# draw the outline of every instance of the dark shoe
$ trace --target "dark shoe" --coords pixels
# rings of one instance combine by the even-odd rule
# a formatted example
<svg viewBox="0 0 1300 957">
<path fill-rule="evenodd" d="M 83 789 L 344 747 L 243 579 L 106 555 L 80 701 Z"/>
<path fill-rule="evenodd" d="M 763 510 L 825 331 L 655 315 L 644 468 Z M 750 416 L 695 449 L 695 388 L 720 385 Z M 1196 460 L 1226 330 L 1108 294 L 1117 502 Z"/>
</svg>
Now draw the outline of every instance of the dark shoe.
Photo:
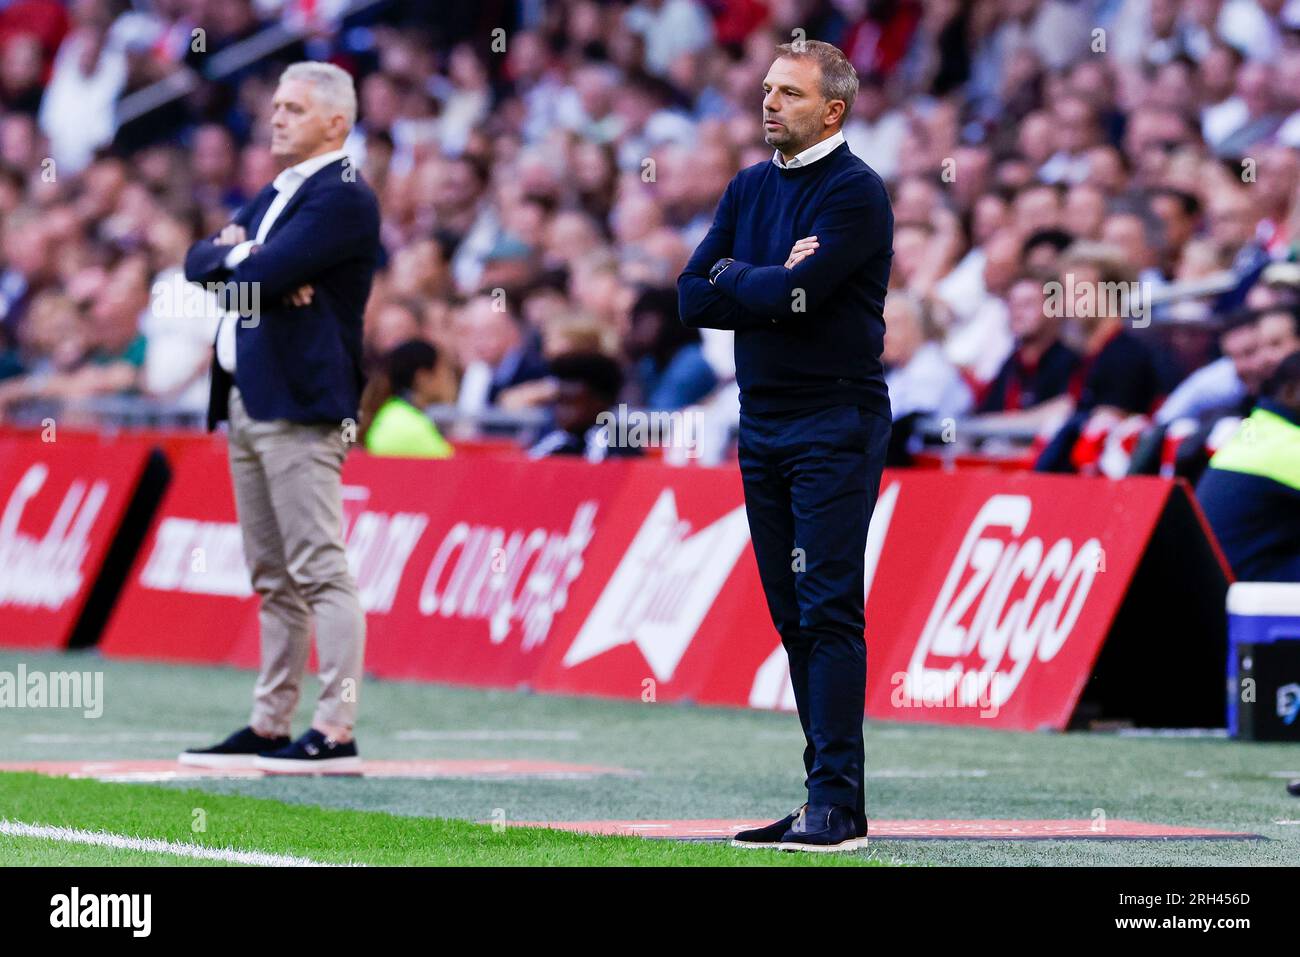
<svg viewBox="0 0 1300 957">
<path fill-rule="evenodd" d="M 246 727 L 234 733 L 217 745 L 204 749 L 188 749 L 178 756 L 178 762 L 183 765 L 210 768 L 251 768 L 257 754 L 287 746 L 290 742 L 289 736 L 264 737 L 253 731 L 251 727 Z"/>
<path fill-rule="evenodd" d="M 819 852 L 831 852 L 856 850 L 867 847 L 867 837 L 859 832 L 852 809 L 844 806 L 805 805 L 777 846 L 783 850 Z"/>
<path fill-rule="evenodd" d="M 260 754 L 254 759 L 253 768 L 278 773 L 301 774 L 358 773 L 362 767 L 355 741 L 341 743 L 328 738 L 320 731 L 309 729 L 299 739 L 279 749 Z"/>
<path fill-rule="evenodd" d="M 734 835 L 731 843 L 732 847 L 755 848 L 776 848 L 781 839 L 806 805 L 794 809 L 790 814 L 778 821 L 763 827 L 739 831 Z"/>
</svg>

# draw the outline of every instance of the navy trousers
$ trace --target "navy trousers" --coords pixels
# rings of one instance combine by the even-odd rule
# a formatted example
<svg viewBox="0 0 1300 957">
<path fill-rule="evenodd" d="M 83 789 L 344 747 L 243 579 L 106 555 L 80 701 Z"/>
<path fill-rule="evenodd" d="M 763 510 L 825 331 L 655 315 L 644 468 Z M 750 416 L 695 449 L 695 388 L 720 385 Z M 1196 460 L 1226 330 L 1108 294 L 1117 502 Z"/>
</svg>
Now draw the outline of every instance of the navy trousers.
<svg viewBox="0 0 1300 957">
<path fill-rule="evenodd" d="M 804 762 L 810 804 L 852 807 L 860 825 L 865 822 L 864 753 L 863 730 L 866 670 L 864 595 L 864 557 L 868 527 L 878 493 L 892 423 L 866 408 L 847 405 L 776 415 L 740 415 L 739 454 L 751 538 L 770 614 L 788 655 L 795 699 L 806 742 Z"/>
</svg>

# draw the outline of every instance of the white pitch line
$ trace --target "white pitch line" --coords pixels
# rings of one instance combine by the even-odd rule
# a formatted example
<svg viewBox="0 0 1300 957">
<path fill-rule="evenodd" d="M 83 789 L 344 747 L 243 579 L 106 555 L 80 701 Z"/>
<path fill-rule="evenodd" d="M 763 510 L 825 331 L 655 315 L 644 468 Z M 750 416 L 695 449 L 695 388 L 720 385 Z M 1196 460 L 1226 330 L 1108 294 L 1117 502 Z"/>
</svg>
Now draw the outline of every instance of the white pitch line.
<svg viewBox="0 0 1300 957">
<path fill-rule="evenodd" d="M 400 741 L 575 741 L 580 739 L 580 732 L 573 730 L 515 730 L 493 729 L 443 730 L 410 729 L 397 732 L 393 737 Z"/>
<path fill-rule="evenodd" d="M 981 778 L 989 776 L 989 771 L 985 769 L 940 769 L 936 770 L 897 768 L 895 769 L 884 769 L 870 770 L 866 772 L 866 777 L 884 779 L 937 778 Z"/>
<path fill-rule="evenodd" d="M 211 736 L 200 732 L 109 732 L 100 734 L 40 733 L 31 733 L 21 736 L 20 740 L 25 743 L 46 744 L 75 744 L 117 742 L 181 742 L 205 740 Z"/>
<path fill-rule="evenodd" d="M 149 838 L 137 838 L 105 832 L 94 832 L 78 829 L 44 825 L 32 825 L 0 818 L 0 834 L 16 837 L 38 838 L 70 843 L 114 848 L 257 866 L 282 867 L 324 867 L 337 866 L 306 858 L 230 849 L 220 849 Z"/>
</svg>

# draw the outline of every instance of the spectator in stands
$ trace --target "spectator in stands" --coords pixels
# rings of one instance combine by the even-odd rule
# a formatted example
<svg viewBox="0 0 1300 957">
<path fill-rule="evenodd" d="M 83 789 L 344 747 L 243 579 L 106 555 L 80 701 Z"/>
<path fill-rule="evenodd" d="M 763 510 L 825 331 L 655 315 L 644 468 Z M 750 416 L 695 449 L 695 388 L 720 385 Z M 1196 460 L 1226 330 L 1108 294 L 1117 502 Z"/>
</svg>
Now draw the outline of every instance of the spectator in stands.
<svg viewBox="0 0 1300 957">
<path fill-rule="evenodd" d="M 387 356 L 401 344 L 422 337 L 422 315 L 417 301 L 393 298 L 374 309 L 373 318 L 368 324 L 365 340 L 368 353 L 380 357 Z"/>
<path fill-rule="evenodd" d="M 982 415 L 1007 414 L 1006 419 L 1038 423 L 1051 417 L 1046 404 L 1066 395 L 1080 363 L 1080 356 L 1062 341 L 1060 334 L 1060 318 L 1048 314 L 1045 304 L 1044 283 L 1037 273 L 1023 272 L 1011 285 L 1007 296 L 1010 327 L 1016 342 L 1015 349 L 981 396 L 975 411 Z"/>
<path fill-rule="evenodd" d="M 770 158 L 746 101 L 767 69 L 766 52 L 798 25 L 849 50 L 862 79 L 845 138 L 887 183 L 897 212 L 892 289 L 946 302 L 956 319 L 942 328 L 942 345 L 973 386 L 996 379 L 1016 344 L 1008 315 L 1009 282 L 1026 269 L 1054 269 L 1067 239 L 1118 242 L 1150 279 L 1206 282 L 1236 266 L 1243 294 L 1254 265 L 1300 256 L 1300 55 L 1294 11 L 1279 0 L 1004 0 L 981 3 L 865 3 L 860 0 L 625 0 L 618 4 L 547 2 L 507 6 L 508 53 L 489 56 L 474 16 L 441 10 L 432 34 L 421 4 L 384 4 L 367 13 L 366 30 L 343 30 L 334 3 L 317 3 L 308 55 L 355 71 L 362 117 L 345 147 L 380 197 L 387 266 L 378 276 L 366 319 L 389 347 L 414 334 L 437 345 L 443 382 L 474 364 L 462 393 L 470 407 L 534 408 L 550 402 L 555 384 L 544 376 L 499 389 L 471 354 L 462 301 L 500 287 L 531 353 L 591 350 L 626 356 L 637 291 L 671 280 L 711 224 L 718 195 L 738 169 Z M 66 346 L 57 361 L 20 335 L 24 316 L 42 292 L 63 292 L 86 314 L 109 270 L 132 250 L 150 247 L 155 284 L 173 266 L 148 238 L 156 221 L 201 222 L 200 233 L 216 232 L 278 172 L 268 148 L 266 105 L 280 62 L 301 57 L 296 47 L 254 63 L 113 132 L 122 96 L 182 66 L 207 67 L 212 54 L 306 8 L 270 0 L 128 4 L 122 0 L 0 2 L 0 218 L 0 376 L 68 365 Z M 201 383 L 184 386 L 204 330 L 149 315 L 144 389 L 161 408 L 186 407 Z M 1215 358 L 1207 336 L 1177 330 L 1181 377 Z M 730 381 L 731 333 L 708 331 L 700 346 L 721 380 Z M 1218 160 L 1246 144 L 1256 165 L 1252 182 L 1237 163 Z M 542 285 L 545 316 L 534 320 L 524 304 Z M 1142 339 L 1155 347 L 1166 334 L 1159 314 Z M 1106 29 L 1107 54 L 1091 51 L 1097 27 Z M 205 29 L 205 52 L 190 49 L 196 27 Z M 1220 315 L 1241 303 L 1214 302 Z"/>
<path fill-rule="evenodd" d="M 522 383 L 545 377 L 548 373 L 547 365 L 540 353 L 540 342 L 534 330 L 523 329 L 515 314 L 507 309 L 505 300 L 487 295 L 474 297 L 461 309 L 456 321 L 456 330 L 461 351 L 462 378 L 456 404 L 463 413 L 476 414 L 495 402 L 501 391 Z"/>
<path fill-rule="evenodd" d="M 55 279 L 53 248 L 48 225 L 35 209 L 22 209 L 6 218 L 3 223 L 5 268 L 0 273 L 0 350 L 8 351 L 16 348 L 25 311 L 38 293 Z"/>
<path fill-rule="evenodd" d="M 1049 228 L 1034 232 L 1025 239 L 1022 249 L 1021 260 L 1025 269 L 1040 275 L 1050 275 L 1056 272 L 1059 258 L 1075 241 L 1075 235 L 1062 229 Z M 1080 231 L 1080 236 L 1087 238 L 1089 230 Z M 1075 189 L 1083 190 L 1091 188 L 1082 186 Z M 1096 225 L 1100 229 L 1100 218 Z M 1008 299 L 1012 290 L 1008 289 Z"/>
<path fill-rule="evenodd" d="M 115 131 L 115 101 L 126 85 L 127 65 L 125 50 L 110 29 L 119 10 L 116 0 L 89 0 L 74 5 L 72 29 L 59 48 L 40 108 L 40 128 L 50 139 L 55 162 L 65 175 L 78 173 L 90 163 L 96 149 L 109 144 Z"/>
<path fill-rule="evenodd" d="M 1288 305 L 1280 303 L 1259 315 L 1258 325 L 1261 378 L 1269 377 L 1285 357 L 1300 349 L 1300 301 Z"/>
<path fill-rule="evenodd" d="M 600 423 L 602 413 L 609 412 L 623 387 L 624 376 L 616 360 L 599 353 L 570 353 L 557 357 L 551 364 L 551 374 L 558 384 L 552 412 L 555 428 L 545 434 L 528 449 L 528 457 L 535 459 L 558 455 L 580 456 L 593 463 L 612 457 L 637 456 L 643 453 L 642 448 L 619 441 L 618 431 Z"/>
<path fill-rule="evenodd" d="M 10 358 L 17 375 L 26 371 L 34 382 L 56 374 L 70 372 L 80 363 L 86 351 L 86 325 L 81 307 L 72 297 L 60 292 L 52 290 L 39 294 L 33 301 L 20 333 L 20 347 Z M 8 383 L 0 384 L 0 395 L 7 388 L 12 388 Z"/>
<path fill-rule="evenodd" d="M 149 303 L 148 262 L 142 254 L 123 259 L 109 274 L 107 281 L 86 313 L 86 319 L 80 326 L 83 349 L 76 360 L 65 360 L 41 371 L 9 379 L 0 385 L 0 418 L 16 402 L 35 399 L 78 400 L 103 395 L 132 393 L 138 390 L 148 342 L 140 330 L 140 320 Z M 51 331 L 42 327 L 29 343 L 48 340 Z"/>
<path fill-rule="evenodd" d="M 1067 312 L 1074 312 L 1083 360 L 1070 391 L 1070 400 L 1063 404 L 1069 416 L 1037 460 L 1035 468 L 1042 471 L 1074 472 L 1071 454 L 1076 443 L 1094 417 L 1100 422 L 1128 415 L 1150 415 L 1160 395 L 1160 379 L 1154 354 L 1145 343 L 1125 327 L 1138 316 L 1125 311 L 1135 309 L 1136 274 L 1115 248 L 1091 243 L 1078 243 L 1064 255 L 1059 283 L 1052 291 Z"/>
<path fill-rule="evenodd" d="M 706 9 L 698 0 L 637 0 L 624 15 L 624 25 L 627 30 L 640 37 L 645 46 L 644 58 L 647 69 L 658 76 L 666 74 L 677 58 L 710 45 L 713 39 L 713 25 Z"/>
<path fill-rule="evenodd" d="M 379 369 L 370 377 L 362 397 L 360 413 L 360 438 L 367 451 L 374 455 L 419 458 L 447 458 L 452 456 L 453 450 L 423 409 L 437 401 L 440 395 L 439 356 L 436 347 L 421 339 L 412 339 L 398 345 L 386 354 Z"/>
<path fill-rule="evenodd" d="M 931 312 L 932 307 L 923 300 L 903 292 L 894 292 L 886 300 L 884 315 L 886 328 L 882 358 L 885 368 L 893 419 L 896 423 L 917 415 L 933 415 L 943 418 L 954 418 L 964 414 L 971 408 L 972 396 L 958 369 L 949 362 L 937 340 L 937 328 Z"/>
<path fill-rule="evenodd" d="M 141 330 L 147 341 L 141 384 L 142 391 L 178 410 L 196 413 L 204 413 L 209 399 L 211 350 L 216 335 L 221 301 L 213 292 L 198 286 L 186 284 L 180 263 L 197 234 L 192 223 L 179 216 L 163 214 L 148 225 L 145 238 L 158 269 L 150 285 L 151 293 L 150 306 L 141 319 Z"/>
<path fill-rule="evenodd" d="M 1208 520 L 1238 580 L 1300 582 L 1300 454 L 1300 351 L 1287 356 L 1266 384 L 1260 402 L 1231 441 L 1216 453 L 1197 487 L 1197 495 Z"/>
<path fill-rule="evenodd" d="M 41 100 L 44 66 L 40 41 L 36 36 L 27 33 L 11 34 L 0 47 L 0 104 L 6 112 L 13 111 L 36 115 Z"/>
<path fill-rule="evenodd" d="M 1212 144 L 1215 153 L 1221 157 L 1235 159 L 1245 156 L 1248 150 L 1271 139 L 1287 118 L 1278 105 L 1272 65 L 1262 62 L 1250 62 L 1243 65 L 1237 73 L 1237 92 L 1244 109 L 1239 122 L 1217 143 Z"/>
<path fill-rule="evenodd" d="M 1252 405 L 1267 374 L 1264 365 L 1264 353 L 1261 347 L 1260 318 L 1255 312 L 1242 310 L 1227 319 L 1219 336 L 1220 358 L 1193 372 L 1163 402 L 1155 417 L 1156 424 L 1165 425 L 1182 418 L 1203 420 L 1227 414 L 1240 414 L 1242 404 Z"/>
<path fill-rule="evenodd" d="M 948 360 L 967 373 L 974 382 L 982 384 L 991 380 L 1014 345 L 1004 296 L 1019 267 L 1022 242 L 1018 231 L 1007 229 L 991 238 L 986 245 L 982 272 L 975 296 L 969 297 L 946 286 L 937 290 L 939 296 L 955 314 L 956 320 L 947 330 L 944 340 L 944 350 Z"/>
<path fill-rule="evenodd" d="M 678 318 L 677 294 L 675 289 L 647 289 L 640 295 L 632 308 L 631 326 L 624 340 L 624 349 L 632 365 L 636 404 L 651 410 L 673 410 L 697 403 L 708 395 L 718 384 L 718 377 L 704 357 L 699 330 L 687 328 Z"/>
<path fill-rule="evenodd" d="M 1183 190 L 1172 188 L 1159 188 L 1149 194 L 1150 211 L 1162 222 L 1164 234 L 1165 252 L 1162 268 L 1166 276 L 1177 277 L 1184 248 L 1195 234 L 1201 217 L 1201 202 L 1196 196 Z"/>
</svg>

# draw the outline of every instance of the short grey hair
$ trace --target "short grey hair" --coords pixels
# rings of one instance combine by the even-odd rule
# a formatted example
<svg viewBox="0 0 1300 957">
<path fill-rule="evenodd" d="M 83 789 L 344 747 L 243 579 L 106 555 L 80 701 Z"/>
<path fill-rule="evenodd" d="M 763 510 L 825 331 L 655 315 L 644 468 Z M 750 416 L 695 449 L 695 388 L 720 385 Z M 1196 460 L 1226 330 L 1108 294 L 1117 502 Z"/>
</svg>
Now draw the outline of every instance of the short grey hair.
<svg viewBox="0 0 1300 957">
<path fill-rule="evenodd" d="M 335 64 L 315 61 L 303 61 L 289 65 L 280 76 L 280 82 L 291 80 L 306 82 L 314 88 L 321 101 L 344 116 L 350 130 L 355 125 L 357 114 L 357 98 L 354 83 L 350 74 Z"/>
<path fill-rule="evenodd" d="M 777 47 L 778 58 L 813 59 L 819 64 L 821 75 L 820 92 L 827 101 L 839 99 L 845 103 L 845 118 L 850 113 L 859 87 L 858 75 L 852 64 L 841 50 L 832 44 L 816 40 L 805 40 L 782 44 Z"/>
</svg>

